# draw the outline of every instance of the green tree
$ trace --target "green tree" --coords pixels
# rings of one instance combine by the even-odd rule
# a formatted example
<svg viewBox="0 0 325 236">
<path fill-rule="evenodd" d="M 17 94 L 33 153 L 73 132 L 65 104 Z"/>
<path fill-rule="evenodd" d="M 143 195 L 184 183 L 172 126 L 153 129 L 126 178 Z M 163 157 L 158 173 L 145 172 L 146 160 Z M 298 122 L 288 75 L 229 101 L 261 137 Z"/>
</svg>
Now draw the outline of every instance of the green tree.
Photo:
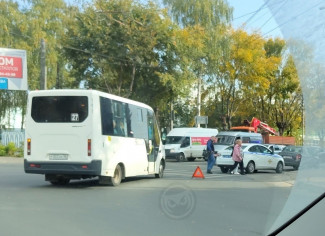
<svg viewBox="0 0 325 236">
<path fill-rule="evenodd" d="M 301 117 L 302 93 L 296 67 L 293 60 L 292 56 L 289 56 L 288 60 L 287 60 L 285 65 L 281 71 L 279 76 L 275 82 L 271 85 L 274 87 L 275 93 L 273 99 L 274 104 L 271 112 L 271 116 L 275 122 L 281 136 L 284 134 L 285 130 L 289 130 L 290 126 L 291 128 L 295 122 L 301 123 L 297 117 Z M 287 133 L 290 135 L 290 132 Z"/>
<path fill-rule="evenodd" d="M 115 0 L 108 1 L 98 0 L 91 6 L 87 7 L 77 15 L 74 26 L 70 28 L 65 41 L 65 51 L 75 77 L 87 87 L 93 88 L 144 102 L 154 107 L 157 114 L 169 112 L 166 103 L 170 102 L 174 96 L 185 94 L 188 77 L 182 63 L 182 52 L 181 47 L 184 39 L 178 26 L 172 23 L 165 10 L 159 9 L 157 5 L 150 3 L 146 6 L 132 0 L 121 1 Z"/>
<path fill-rule="evenodd" d="M 19 9 L 19 4 L 12 1 L 0 1 L 0 36 L 0 47 L 6 48 L 31 49 L 27 41 L 28 37 L 23 37 L 23 35 L 27 33 L 28 23 L 25 16 Z M 0 90 L 0 116 L 1 124 L 8 128 L 13 125 L 14 118 L 17 112 L 21 111 L 24 117 L 25 112 L 26 100 L 26 92 L 20 91 L 12 91 Z M 23 127 L 23 122 L 20 126 Z M 22 123 L 24 120 L 22 118 Z"/>
<path fill-rule="evenodd" d="M 185 27 L 190 26 L 200 25 L 206 29 L 213 29 L 219 25 L 228 24 L 232 18 L 233 9 L 228 5 L 226 1 L 222 0 L 203 0 L 199 1 L 193 0 L 189 0 L 185 1 L 181 0 L 164 0 L 163 2 L 167 5 L 171 12 L 174 20 L 180 25 Z"/>
<path fill-rule="evenodd" d="M 63 0 L 32 0 L 18 3 L 11 1 L 0 1 L 0 19 L 1 23 L 0 30 L 1 35 L 0 40 L 0 47 L 8 48 L 23 49 L 27 51 L 28 85 L 30 90 L 39 89 L 40 85 L 40 40 L 43 39 L 46 41 L 46 55 L 47 75 L 48 79 L 47 84 L 47 88 L 60 87 L 72 87 L 74 79 L 70 77 L 66 59 L 62 53 L 62 47 L 61 40 L 66 31 L 66 26 L 69 26 L 72 13 L 78 10 L 76 7 L 67 7 Z M 7 117 L 9 121 L 12 120 L 11 116 L 14 116 L 17 111 L 21 112 L 24 119 L 26 107 L 26 92 L 16 91 L 0 91 L 0 97 L 2 106 L 1 107 L 0 118 Z M 5 125 L 11 126 L 10 121 Z M 24 127 L 22 122 L 21 127 Z"/>
<path fill-rule="evenodd" d="M 187 74 L 191 74 L 191 78 L 193 78 L 197 81 L 196 84 L 193 82 L 188 83 L 188 86 L 197 91 L 197 96 L 192 98 L 194 102 L 197 98 L 197 115 L 201 115 L 201 98 L 202 94 L 201 89 L 203 83 L 203 87 L 209 74 L 209 70 L 208 66 L 215 58 L 220 56 L 221 54 L 220 42 L 222 38 L 221 36 L 224 32 L 232 17 L 232 8 L 228 6 L 227 2 L 220 0 L 215 1 L 209 0 L 197 1 L 191 0 L 187 1 L 175 0 L 165 0 L 164 2 L 170 11 L 174 21 L 178 23 L 183 30 L 184 37 L 182 50 L 183 60 L 185 66 L 181 67 L 183 71 L 187 70 Z M 202 109 L 203 111 L 202 115 L 205 115 L 205 109 Z M 194 115 L 191 119 L 194 120 Z"/>
<path fill-rule="evenodd" d="M 250 103 L 256 101 L 255 97 L 269 87 L 269 82 L 266 78 L 267 60 L 263 46 L 264 44 L 264 40 L 259 34 L 255 33 L 250 35 L 242 30 L 229 30 L 228 33 L 224 37 L 224 44 L 222 56 L 215 61 L 215 66 L 211 65 L 211 72 L 209 75 L 209 80 L 210 84 L 208 88 L 214 91 L 209 103 L 210 107 L 214 105 L 215 109 L 209 108 L 210 114 L 213 116 L 218 116 L 215 120 L 220 119 L 220 122 L 222 129 L 227 130 L 232 126 L 232 119 L 241 109 L 245 110 Z"/>
</svg>

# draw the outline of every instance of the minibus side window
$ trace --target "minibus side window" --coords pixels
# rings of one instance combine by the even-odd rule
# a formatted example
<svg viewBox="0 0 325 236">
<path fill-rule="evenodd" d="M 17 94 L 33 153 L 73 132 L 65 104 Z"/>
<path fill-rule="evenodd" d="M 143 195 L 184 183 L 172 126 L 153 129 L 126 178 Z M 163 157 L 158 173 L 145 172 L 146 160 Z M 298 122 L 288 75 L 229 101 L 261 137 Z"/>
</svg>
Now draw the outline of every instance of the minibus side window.
<svg viewBox="0 0 325 236">
<path fill-rule="evenodd" d="M 114 114 L 113 121 L 113 127 L 114 135 L 119 136 L 125 137 L 127 128 L 126 130 L 127 125 L 126 120 L 126 108 L 124 103 L 117 101 L 112 100 L 113 116 Z"/>
<path fill-rule="evenodd" d="M 100 97 L 100 104 L 101 116 L 102 130 L 102 134 L 105 135 L 112 135 L 114 134 L 113 123 L 113 113 L 111 107 L 111 100 L 107 98 Z"/>
<path fill-rule="evenodd" d="M 127 133 L 127 122 L 126 115 L 127 113 L 126 104 L 108 98 L 100 97 L 101 122 L 102 124 L 102 134 L 105 135 L 109 135 L 120 136 L 125 137 Z"/>
<path fill-rule="evenodd" d="M 137 138 L 148 139 L 147 122 L 147 114 L 146 109 L 130 104 L 126 104 L 126 108 L 127 128 L 127 136 Z"/>
</svg>

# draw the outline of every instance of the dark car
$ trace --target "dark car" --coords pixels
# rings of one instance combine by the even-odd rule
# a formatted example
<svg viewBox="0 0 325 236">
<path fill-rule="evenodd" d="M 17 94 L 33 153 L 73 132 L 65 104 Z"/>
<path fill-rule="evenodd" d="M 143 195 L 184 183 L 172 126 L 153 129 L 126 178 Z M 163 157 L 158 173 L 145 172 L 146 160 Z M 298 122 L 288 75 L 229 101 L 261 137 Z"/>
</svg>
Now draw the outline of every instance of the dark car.
<svg viewBox="0 0 325 236">
<path fill-rule="evenodd" d="M 289 145 L 291 146 L 287 146 L 279 153 L 278 154 L 282 156 L 284 160 L 285 164 L 285 166 L 291 166 L 296 170 L 298 170 L 302 156 L 303 149 L 302 146 L 297 146 Z"/>
</svg>

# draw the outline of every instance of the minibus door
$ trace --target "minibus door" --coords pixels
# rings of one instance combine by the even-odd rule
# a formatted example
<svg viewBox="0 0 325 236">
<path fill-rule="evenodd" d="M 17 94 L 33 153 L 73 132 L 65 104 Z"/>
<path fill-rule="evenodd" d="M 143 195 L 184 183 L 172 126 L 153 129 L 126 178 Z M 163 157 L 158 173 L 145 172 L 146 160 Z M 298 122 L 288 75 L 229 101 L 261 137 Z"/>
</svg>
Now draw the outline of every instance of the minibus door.
<svg viewBox="0 0 325 236">
<path fill-rule="evenodd" d="M 160 140 L 159 137 L 159 133 L 155 124 L 154 115 L 152 111 L 148 111 L 148 172 L 150 173 L 154 173 L 155 169 L 155 162 L 157 159 L 159 151 Z"/>
</svg>

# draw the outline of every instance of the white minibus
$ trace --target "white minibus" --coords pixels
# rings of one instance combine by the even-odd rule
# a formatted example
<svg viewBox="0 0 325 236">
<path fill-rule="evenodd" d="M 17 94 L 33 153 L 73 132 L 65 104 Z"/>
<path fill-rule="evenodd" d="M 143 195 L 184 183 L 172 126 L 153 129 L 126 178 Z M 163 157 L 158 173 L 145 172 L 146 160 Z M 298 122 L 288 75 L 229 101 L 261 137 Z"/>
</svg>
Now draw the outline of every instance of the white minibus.
<svg viewBox="0 0 325 236">
<path fill-rule="evenodd" d="M 134 101 L 113 95 L 93 90 L 45 90 L 30 92 L 28 96 L 26 122 L 24 160 L 24 169 L 26 173 L 45 174 L 45 179 L 55 185 L 67 184 L 72 179 L 81 179 L 99 177 L 99 184 L 118 186 L 122 179 L 131 176 L 154 174 L 158 178 L 162 178 L 165 167 L 165 155 L 153 109 L 147 105 Z"/>
<path fill-rule="evenodd" d="M 225 149 L 231 145 L 234 145 L 236 139 L 240 138 L 241 139 L 243 143 L 256 143 L 263 144 L 263 139 L 261 134 L 259 133 L 253 133 L 237 131 L 221 131 L 217 136 L 218 139 L 216 144 L 215 145 L 215 149 L 216 151 L 220 151 Z"/>
</svg>

